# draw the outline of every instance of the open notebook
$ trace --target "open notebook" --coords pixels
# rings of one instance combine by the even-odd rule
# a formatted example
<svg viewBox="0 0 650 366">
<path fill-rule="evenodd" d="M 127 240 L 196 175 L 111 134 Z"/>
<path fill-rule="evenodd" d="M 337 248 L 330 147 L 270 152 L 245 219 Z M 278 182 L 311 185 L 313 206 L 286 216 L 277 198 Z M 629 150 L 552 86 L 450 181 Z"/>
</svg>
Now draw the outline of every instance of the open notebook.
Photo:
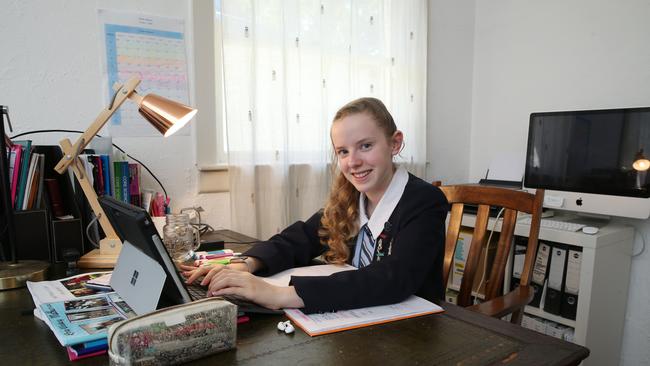
<svg viewBox="0 0 650 366">
<path fill-rule="evenodd" d="M 417 296 L 411 296 L 400 303 L 333 312 L 313 314 L 304 314 L 300 309 L 284 309 L 287 316 L 298 326 L 311 336 L 315 336 L 399 320 L 424 315 L 442 312 L 445 311 L 441 307 Z M 269 283 L 280 286 L 285 286 L 289 284 L 291 276 L 327 276 L 337 272 L 357 269 L 349 265 L 317 265 L 290 269 L 265 279 Z"/>
</svg>

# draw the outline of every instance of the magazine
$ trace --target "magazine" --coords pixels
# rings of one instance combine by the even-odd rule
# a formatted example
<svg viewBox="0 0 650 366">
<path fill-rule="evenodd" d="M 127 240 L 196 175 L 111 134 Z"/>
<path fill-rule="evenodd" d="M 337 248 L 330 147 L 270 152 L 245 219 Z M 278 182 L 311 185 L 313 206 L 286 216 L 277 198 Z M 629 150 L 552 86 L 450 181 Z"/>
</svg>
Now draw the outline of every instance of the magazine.
<svg viewBox="0 0 650 366">
<path fill-rule="evenodd" d="M 103 275 L 95 278 L 93 278 L 86 282 L 86 287 L 87 287 L 98 290 L 108 291 L 112 291 L 112 286 L 111 288 L 110 283 L 112 272 Z"/>
<path fill-rule="evenodd" d="M 86 282 L 106 274 L 105 271 L 74 276 L 54 281 L 27 282 L 27 286 L 36 306 L 34 315 L 45 322 L 52 330 L 62 346 L 69 346 L 99 339 L 106 338 L 108 326 L 119 321 L 135 316 L 133 311 L 114 291 L 103 291 L 85 286 Z"/>
<path fill-rule="evenodd" d="M 35 282 L 27 281 L 27 286 L 35 305 L 34 315 L 41 320 L 46 321 L 41 314 L 40 307 L 43 303 L 47 303 L 68 300 L 73 300 L 82 297 L 105 293 L 106 290 L 101 291 L 97 289 L 88 288 L 85 284 L 90 281 L 112 272 L 94 272 L 69 277 L 58 280 L 50 281 L 43 281 Z"/>
</svg>

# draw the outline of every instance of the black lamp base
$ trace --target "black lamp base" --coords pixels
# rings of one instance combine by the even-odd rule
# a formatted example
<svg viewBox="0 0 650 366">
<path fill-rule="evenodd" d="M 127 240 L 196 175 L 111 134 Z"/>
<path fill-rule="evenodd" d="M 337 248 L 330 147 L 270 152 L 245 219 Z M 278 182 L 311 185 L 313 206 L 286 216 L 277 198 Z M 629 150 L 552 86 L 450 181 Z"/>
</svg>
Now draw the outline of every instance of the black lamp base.
<svg viewBox="0 0 650 366">
<path fill-rule="evenodd" d="M 16 263 L 6 262 L 0 262 L 0 290 L 5 290 L 23 287 L 26 285 L 26 281 L 40 281 L 45 280 L 47 270 L 51 264 L 42 261 L 24 260 Z"/>
</svg>

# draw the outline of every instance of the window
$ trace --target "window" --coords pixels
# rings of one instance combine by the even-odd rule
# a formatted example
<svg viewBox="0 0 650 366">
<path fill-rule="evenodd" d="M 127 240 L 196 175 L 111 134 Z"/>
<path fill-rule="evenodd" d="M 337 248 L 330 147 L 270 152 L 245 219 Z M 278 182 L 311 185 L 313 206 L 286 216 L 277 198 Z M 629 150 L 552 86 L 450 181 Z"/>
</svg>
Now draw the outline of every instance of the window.
<svg viewBox="0 0 650 366">
<path fill-rule="evenodd" d="M 426 86 L 427 0 L 392 1 L 388 0 L 306 0 L 298 1 L 270 0 L 221 0 L 213 3 L 215 18 L 211 25 L 198 30 L 198 19 L 211 18 L 195 8 L 195 35 L 197 45 L 207 32 L 214 35 L 212 55 L 201 56 L 197 46 L 197 94 L 214 89 L 213 109 L 216 123 L 209 125 L 209 118 L 197 122 L 198 154 L 213 156 L 212 162 L 227 161 L 229 169 L 231 202 L 231 224 L 234 229 L 252 236 L 266 238 L 298 219 L 305 219 L 323 205 L 329 188 L 329 173 L 326 168 L 331 165 L 329 130 L 335 111 L 357 97 L 370 96 L 383 100 L 404 134 L 406 143 L 401 158 L 411 172 L 421 176 L 424 172 L 426 156 Z M 199 65 L 211 58 L 213 65 L 203 64 L 208 71 L 202 74 Z M 218 87 L 202 84 L 210 78 Z M 210 163 L 201 156 L 198 164 Z M 203 106 L 196 104 L 201 115 Z"/>
<path fill-rule="evenodd" d="M 426 100 L 426 1 L 284 1 L 218 0 L 213 3 L 204 1 L 194 2 L 195 27 L 197 103 L 200 113 L 197 123 L 198 157 L 200 168 L 228 162 L 226 150 L 233 154 L 254 154 L 261 163 L 271 163 L 280 159 L 298 163 L 308 163 L 321 160 L 324 152 L 329 157 L 328 131 L 332 116 L 339 107 L 355 97 L 374 96 L 383 100 L 391 111 L 400 129 L 405 132 L 407 144 L 401 156 L 406 163 L 425 162 Z"/>
</svg>

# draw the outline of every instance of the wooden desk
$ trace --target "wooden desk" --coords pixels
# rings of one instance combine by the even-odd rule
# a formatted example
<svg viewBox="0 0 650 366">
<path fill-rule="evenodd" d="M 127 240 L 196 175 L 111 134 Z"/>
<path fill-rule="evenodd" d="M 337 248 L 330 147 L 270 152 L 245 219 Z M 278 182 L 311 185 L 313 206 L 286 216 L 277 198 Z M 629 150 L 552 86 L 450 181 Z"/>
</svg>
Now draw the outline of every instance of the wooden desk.
<svg viewBox="0 0 650 366">
<path fill-rule="evenodd" d="M 272 365 L 276 364 L 289 365 L 316 364 L 321 365 L 408 364 L 446 364 L 483 365 L 505 361 L 512 365 L 575 365 L 588 356 L 589 349 L 534 332 L 506 322 L 484 316 L 443 302 L 446 313 L 432 315 L 316 337 L 310 337 L 299 329 L 292 335 L 286 335 L 276 330 L 277 321 L 285 320 L 285 316 L 269 315 L 254 315 L 250 322 L 238 326 L 237 349 L 199 360 L 192 364 Z M 63 365 L 69 363 L 65 350 L 58 342 L 47 326 L 32 315 L 33 305 L 28 291 L 24 288 L 0 292 L 0 359 L 3 364 Z M 109 363 L 106 355 L 74 362 L 78 365 L 105 365 Z M 228 241 L 246 241 L 244 236 L 225 230 L 226 246 L 237 250 L 241 249 L 228 244 Z"/>
</svg>

